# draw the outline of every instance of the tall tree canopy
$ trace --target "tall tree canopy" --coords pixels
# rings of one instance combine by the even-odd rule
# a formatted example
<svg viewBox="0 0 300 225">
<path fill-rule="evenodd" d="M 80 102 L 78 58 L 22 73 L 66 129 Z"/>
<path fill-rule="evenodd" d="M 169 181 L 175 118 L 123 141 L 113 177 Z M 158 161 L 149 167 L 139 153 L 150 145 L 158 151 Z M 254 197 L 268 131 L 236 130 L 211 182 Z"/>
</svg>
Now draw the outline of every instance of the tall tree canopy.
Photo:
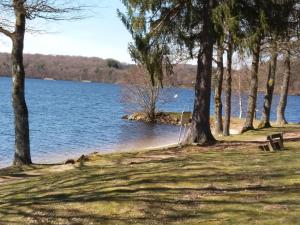
<svg viewBox="0 0 300 225">
<path fill-rule="evenodd" d="M 281 35 L 284 31 L 285 22 L 289 16 L 289 12 L 294 3 L 294 0 L 286 1 L 279 1 L 267 0 L 265 1 L 243 1 L 244 6 L 241 8 L 242 12 L 241 27 L 245 33 L 246 38 L 245 39 L 243 48 L 248 49 L 252 57 L 252 63 L 248 104 L 246 119 L 245 123 L 243 127 L 242 132 L 250 130 L 254 128 L 253 123 L 256 107 L 258 87 L 258 70 L 262 48 L 269 38 L 271 32 L 279 32 Z"/>
<path fill-rule="evenodd" d="M 125 14 L 118 10 L 117 11 L 119 17 L 125 26 L 132 36 L 133 42 L 129 44 L 128 48 L 132 59 L 139 65 L 144 67 L 147 71 L 150 77 L 152 84 L 155 85 L 156 81 L 159 81 L 160 85 L 163 86 L 163 76 L 167 74 L 168 75 L 172 73 L 172 65 L 170 59 L 170 49 L 168 43 L 167 45 L 168 40 L 166 37 L 153 35 L 149 26 L 144 16 L 134 14 L 131 6 L 124 4 L 127 9 L 127 13 Z"/>
<path fill-rule="evenodd" d="M 147 1 L 129 0 L 123 0 L 124 5 L 127 6 L 128 13 L 135 16 L 136 21 L 143 21 L 143 24 L 149 24 L 149 33 L 152 37 L 161 38 L 162 36 L 168 40 L 166 43 L 171 43 L 172 48 L 176 48 L 177 52 L 184 54 L 188 52 L 191 58 L 197 58 L 197 73 L 195 85 L 195 100 L 191 126 L 189 132 L 187 139 L 189 143 L 194 142 L 202 144 L 213 144 L 215 141 L 210 129 L 210 103 L 213 45 L 218 42 L 226 41 L 230 51 L 228 59 L 230 64 L 232 52 L 232 43 L 239 37 L 243 37 L 243 42 L 239 43 L 239 48 L 250 53 L 252 60 L 252 64 L 251 81 L 246 121 L 243 130 L 246 131 L 253 128 L 253 121 L 256 107 L 258 78 L 257 77 L 261 51 L 261 47 L 271 29 L 282 31 L 283 23 L 276 23 L 276 19 L 281 18 L 286 19 L 286 12 L 290 10 L 290 7 L 295 1 L 279 1 L 269 0 L 263 1 L 255 0 L 251 1 L 247 0 L 236 1 L 232 0 L 209 0 L 205 1 L 177 0 L 151 0 Z M 228 89 L 228 104 L 230 104 L 230 76 L 227 83 Z M 230 110 L 227 110 L 227 117 L 230 118 Z M 229 120 L 227 120 L 226 128 L 229 129 Z M 230 67 L 228 71 L 230 74 Z"/>
<path fill-rule="evenodd" d="M 158 0 L 148 1 L 123 1 L 126 6 L 130 6 L 129 12 L 135 15 L 149 24 L 151 36 L 166 38 L 167 44 L 171 44 L 179 54 L 189 53 L 190 57 L 197 57 L 197 76 L 195 84 L 195 97 L 194 108 L 191 127 L 187 138 L 187 142 L 195 142 L 203 144 L 213 144 L 215 140 L 211 133 L 210 126 L 210 101 L 211 85 L 212 63 L 213 44 L 215 43 L 215 35 L 212 17 L 212 11 L 216 5 L 214 0 L 204 1 L 192 1 L 188 0 L 182 1 L 170 0 L 156 1 Z"/>
<path fill-rule="evenodd" d="M 222 82 L 220 82 L 221 77 L 219 78 L 217 77 L 218 82 L 216 82 L 218 85 L 215 91 L 215 108 L 217 109 L 216 120 L 216 126 L 223 129 L 217 129 L 218 133 L 223 132 L 224 137 L 229 135 L 231 114 L 231 93 L 232 71 L 232 59 L 235 48 L 239 47 L 238 43 L 239 44 L 242 38 L 244 38 L 243 34 L 240 30 L 239 24 L 241 16 L 240 11 L 241 6 L 240 1 L 234 0 L 224 0 L 214 9 L 213 18 L 215 25 L 215 29 L 217 34 L 217 38 L 218 52 L 220 48 L 225 50 L 227 57 L 227 64 L 225 78 L 225 89 L 224 126 L 220 125 L 222 122 L 222 112 L 220 106 L 221 104 Z M 218 63 L 218 68 L 220 68 L 220 62 L 216 62 Z"/>
</svg>

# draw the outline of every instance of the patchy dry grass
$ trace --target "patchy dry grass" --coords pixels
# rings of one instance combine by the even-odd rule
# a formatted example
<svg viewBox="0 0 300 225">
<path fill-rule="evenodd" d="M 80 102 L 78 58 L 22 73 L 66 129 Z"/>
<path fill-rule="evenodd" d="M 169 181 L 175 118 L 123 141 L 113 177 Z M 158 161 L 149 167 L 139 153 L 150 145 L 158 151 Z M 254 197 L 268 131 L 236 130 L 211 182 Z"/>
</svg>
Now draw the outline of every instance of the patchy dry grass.
<svg viewBox="0 0 300 225">
<path fill-rule="evenodd" d="M 181 148 L 101 155 L 91 155 L 90 160 L 83 165 L 77 164 L 73 166 L 57 165 L 52 166 L 38 165 L 22 168 L 12 168 L 0 171 L 0 176 L 4 181 L 0 185 L 0 224 L 215 224 L 297 224 L 300 220 L 300 143 L 298 138 L 285 143 L 286 151 L 274 152 L 260 152 L 257 148 L 257 143 L 253 141 L 240 141 L 260 138 L 271 132 L 277 132 L 279 128 L 268 130 L 255 131 L 229 138 L 213 147 L 203 148 L 194 146 Z M 285 128 L 287 132 L 299 132 L 300 125 L 292 125 Z"/>
</svg>

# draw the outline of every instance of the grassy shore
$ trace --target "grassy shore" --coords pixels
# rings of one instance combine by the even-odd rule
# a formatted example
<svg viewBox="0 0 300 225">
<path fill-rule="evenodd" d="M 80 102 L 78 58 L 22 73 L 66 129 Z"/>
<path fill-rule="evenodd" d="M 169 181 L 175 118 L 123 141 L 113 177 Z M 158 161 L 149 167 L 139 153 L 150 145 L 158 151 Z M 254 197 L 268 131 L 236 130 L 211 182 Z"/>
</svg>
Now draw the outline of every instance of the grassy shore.
<svg viewBox="0 0 300 225">
<path fill-rule="evenodd" d="M 94 154 L 89 156 L 88 162 L 71 165 L 35 165 L 23 168 L 8 168 L 0 171 L 0 224 L 190 224 L 298 224 L 300 220 L 300 142 L 299 137 L 300 125 L 291 125 L 284 128 L 274 128 L 266 130 L 255 131 L 222 139 L 216 146 L 207 148 L 194 146 L 187 147 L 100 155 Z M 267 133 L 282 131 L 287 132 L 290 138 L 285 144 L 285 151 L 275 152 L 262 152 L 257 148 L 259 140 L 264 138 Z"/>
</svg>

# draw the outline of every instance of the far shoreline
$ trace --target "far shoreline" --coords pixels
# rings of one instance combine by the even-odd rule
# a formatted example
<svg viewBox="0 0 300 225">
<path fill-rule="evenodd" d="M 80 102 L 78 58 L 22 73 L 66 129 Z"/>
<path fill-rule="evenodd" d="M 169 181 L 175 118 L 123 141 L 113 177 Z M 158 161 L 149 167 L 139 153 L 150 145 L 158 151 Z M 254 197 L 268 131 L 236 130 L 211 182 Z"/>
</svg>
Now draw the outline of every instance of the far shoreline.
<svg viewBox="0 0 300 225">
<path fill-rule="evenodd" d="M 117 82 L 100 82 L 91 80 L 87 80 L 69 79 L 55 79 L 51 77 L 42 78 L 31 76 L 30 75 L 25 77 L 26 81 L 28 79 L 36 80 L 53 81 L 58 81 L 75 82 L 79 82 L 89 84 L 89 83 L 102 84 L 124 85 L 128 84 L 127 83 Z M 194 89 L 193 85 L 178 85 L 176 86 L 166 86 L 166 88 L 176 88 L 192 90 Z M 287 95 L 289 96 L 300 96 L 300 92 L 292 92 Z M 2 77 L 7 78 L 11 78 L 11 76 L 9 75 L 1 75 L 0 73 L 0 78 Z M 260 90 L 262 89 L 258 90 L 258 94 L 264 94 L 265 92 L 265 90 Z M 236 90 L 232 90 L 232 94 L 237 94 L 240 93 Z M 242 94 L 248 94 L 248 92 L 246 91 L 242 91 Z M 280 93 L 274 92 L 276 95 L 280 95 Z M 212 88 L 213 90 L 213 87 Z"/>
</svg>

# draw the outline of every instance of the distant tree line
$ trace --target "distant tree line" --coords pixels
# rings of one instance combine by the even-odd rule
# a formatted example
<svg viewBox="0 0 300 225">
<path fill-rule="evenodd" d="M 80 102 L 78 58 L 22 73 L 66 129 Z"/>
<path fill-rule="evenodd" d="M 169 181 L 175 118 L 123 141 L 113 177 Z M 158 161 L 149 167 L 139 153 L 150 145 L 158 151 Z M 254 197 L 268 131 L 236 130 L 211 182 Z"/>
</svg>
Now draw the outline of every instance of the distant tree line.
<svg viewBox="0 0 300 225">
<path fill-rule="evenodd" d="M 40 79 L 51 78 L 57 80 L 74 80 L 72 81 L 88 80 L 94 82 L 113 83 L 128 84 L 128 75 L 131 73 L 135 73 L 134 65 L 123 63 L 113 59 L 104 59 L 93 57 L 65 56 L 56 55 L 24 54 L 24 67 L 28 78 L 35 78 Z M 177 86 L 193 87 L 196 74 L 196 66 L 189 64 L 179 64 L 174 67 L 174 73 L 165 80 L 166 85 Z M 249 86 L 249 68 L 242 68 L 239 70 L 233 70 L 232 75 L 232 85 L 233 91 L 237 92 L 239 88 L 238 79 L 241 76 L 242 91 L 246 91 Z M 296 76 L 300 73 L 300 60 L 292 61 L 292 70 L 290 86 L 290 94 L 300 95 L 300 76 Z M 6 53 L 0 53 L 0 76 L 11 76 L 10 59 L 10 54 Z M 264 91 L 267 78 L 268 63 L 266 62 L 260 64 L 259 73 L 259 90 Z M 280 93 L 280 88 L 281 80 L 279 76 L 275 78 L 276 80 L 275 93 Z M 214 67 L 213 72 L 212 87 L 215 86 L 217 70 Z M 278 73 L 282 73 L 283 69 L 283 61 L 278 61 Z"/>
</svg>

